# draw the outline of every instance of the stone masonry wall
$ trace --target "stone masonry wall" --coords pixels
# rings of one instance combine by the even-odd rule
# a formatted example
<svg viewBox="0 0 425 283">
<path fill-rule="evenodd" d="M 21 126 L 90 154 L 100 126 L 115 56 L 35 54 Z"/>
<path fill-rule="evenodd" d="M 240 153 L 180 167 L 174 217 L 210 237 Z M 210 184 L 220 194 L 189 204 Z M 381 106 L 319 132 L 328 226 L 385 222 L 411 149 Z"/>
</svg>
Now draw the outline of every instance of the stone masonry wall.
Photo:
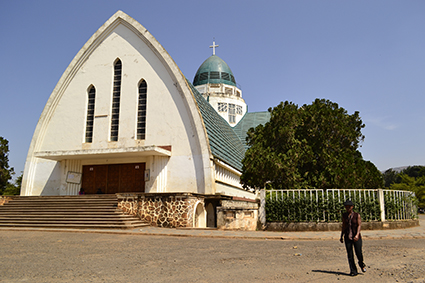
<svg viewBox="0 0 425 283">
<path fill-rule="evenodd" d="M 225 230 L 247 230 L 254 231 L 257 229 L 258 215 L 258 203 L 250 201 L 230 200 L 221 200 L 221 207 L 217 207 L 217 228 Z"/>
<path fill-rule="evenodd" d="M 193 227 L 193 222 L 195 205 L 199 202 L 204 206 L 204 199 L 202 198 L 187 194 L 157 194 L 153 195 L 147 194 L 118 194 L 118 207 L 120 208 L 126 213 L 137 216 L 151 225 L 159 227 Z"/>
</svg>

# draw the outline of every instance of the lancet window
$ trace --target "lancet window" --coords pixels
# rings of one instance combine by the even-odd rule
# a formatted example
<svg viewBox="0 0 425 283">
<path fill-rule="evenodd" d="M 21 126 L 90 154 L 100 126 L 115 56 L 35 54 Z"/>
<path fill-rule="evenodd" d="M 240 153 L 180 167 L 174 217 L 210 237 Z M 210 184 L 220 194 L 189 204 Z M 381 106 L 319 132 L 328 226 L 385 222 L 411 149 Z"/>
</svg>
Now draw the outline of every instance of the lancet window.
<svg viewBox="0 0 425 283">
<path fill-rule="evenodd" d="M 122 66 L 122 62 L 118 59 L 115 63 L 114 67 L 113 94 L 112 100 L 111 127 L 111 141 L 118 141 L 119 123 L 120 98 L 121 88 Z"/>
<path fill-rule="evenodd" d="M 145 139 L 146 133 L 146 121 L 147 99 L 147 84 L 145 80 L 142 80 L 139 85 L 138 92 L 138 104 L 137 125 L 137 139 Z"/>
<path fill-rule="evenodd" d="M 93 138 L 94 118 L 95 101 L 95 97 L 96 91 L 94 86 L 91 86 L 88 91 L 87 115 L 85 138 L 85 142 L 88 143 L 92 143 Z"/>
</svg>

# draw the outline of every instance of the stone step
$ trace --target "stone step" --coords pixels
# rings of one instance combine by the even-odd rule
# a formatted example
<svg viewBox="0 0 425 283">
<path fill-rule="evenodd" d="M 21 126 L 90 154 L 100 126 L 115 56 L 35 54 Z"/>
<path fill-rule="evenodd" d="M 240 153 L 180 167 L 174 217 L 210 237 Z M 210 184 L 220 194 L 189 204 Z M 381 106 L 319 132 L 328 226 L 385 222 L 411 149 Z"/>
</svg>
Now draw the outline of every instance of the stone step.
<svg viewBox="0 0 425 283">
<path fill-rule="evenodd" d="M 59 201 L 63 202 L 70 201 L 116 201 L 118 197 L 89 197 L 79 196 L 77 197 L 42 197 L 38 198 L 30 197 L 11 197 L 11 201 L 12 200 L 16 202 L 18 201 L 21 202 L 38 202 Z"/>
<path fill-rule="evenodd" d="M 53 210 L 49 211 L 31 211 L 23 210 L 18 214 L 21 215 L 50 215 L 55 212 L 55 215 L 126 215 L 121 212 L 117 210 L 111 211 L 110 210 L 104 211 L 97 211 L 99 210 L 87 211 L 82 210 L 80 211 L 66 211 L 68 210 L 60 211 Z M 2 211 L 4 212 L 0 212 L 0 216 L 7 215 L 17 215 L 16 211 Z"/>
<path fill-rule="evenodd" d="M 131 215 L 121 214 L 81 214 L 69 213 L 67 214 L 22 214 L 18 215 L 14 214 L 0 214 L 0 219 L 14 219 L 29 218 L 33 219 L 40 218 L 44 219 L 55 218 L 93 218 L 112 219 L 116 218 L 123 219 L 131 219 L 135 218 L 136 219 L 137 218 Z"/>
<path fill-rule="evenodd" d="M 25 196 L 12 196 L 9 198 L 15 200 L 30 201 L 34 201 L 55 200 L 98 200 L 105 199 L 103 200 L 117 199 L 117 197 L 113 195 L 85 195 L 81 196 L 41 196 L 37 197 Z"/>
<path fill-rule="evenodd" d="M 11 227 L 30 228 L 46 228 L 69 229 L 129 229 L 149 226 L 149 224 L 141 222 L 141 223 L 128 225 L 128 224 L 124 225 L 104 224 L 83 224 L 85 223 L 79 224 L 54 224 L 34 223 L 30 224 L 10 223 L 11 224 L 5 223 L 0 223 L 0 227 L 8 227 L 13 228 Z"/>
<path fill-rule="evenodd" d="M 49 221 L 47 222 L 56 221 L 139 221 L 141 220 L 135 217 L 123 217 L 119 215 L 118 215 L 114 217 L 89 217 L 85 216 L 81 217 L 72 215 L 69 215 L 64 217 L 58 216 L 36 217 L 22 216 L 16 217 L 12 216 L 8 217 L 1 216 L 0 218 L 0 222 L 21 221 Z"/>
<path fill-rule="evenodd" d="M 0 213 L 3 212 L 13 212 L 17 213 L 32 212 L 60 212 L 69 211 L 88 212 L 92 212 L 99 211 L 107 213 L 105 212 L 119 212 L 118 208 L 114 207 L 81 207 L 72 209 L 68 209 L 63 207 L 43 207 L 38 209 L 36 208 L 27 208 L 29 209 L 21 208 L 0 209 Z"/>
<path fill-rule="evenodd" d="M 148 224 L 133 216 L 124 214 L 121 210 L 117 208 L 118 201 L 115 195 L 90 195 L 88 196 L 52 196 L 34 197 L 14 197 L 6 203 L 0 207 L 0 227 L 29 227 L 52 228 L 70 228 L 75 229 L 79 228 L 106 229 L 118 228 L 122 229 L 148 226 Z"/>
<path fill-rule="evenodd" d="M 29 220 L 27 219 L 13 220 L 2 219 L 0 222 L 6 224 L 14 223 L 19 224 L 26 224 L 24 223 L 33 224 L 83 224 L 87 225 L 92 224 L 104 224 L 106 221 L 106 224 L 117 225 L 125 225 L 133 223 L 141 223 L 141 221 L 136 219 L 137 220 L 110 220 L 106 219 L 105 221 L 99 220 L 90 219 L 84 220 L 78 219 L 74 219 L 69 219 L 35 219 Z"/>
<path fill-rule="evenodd" d="M 83 200 L 95 201 L 98 200 L 117 200 L 117 197 L 94 197 L 76 196 L 72 196 L 70 197 L 38 197 L 40 198 L 32 197 L 11 197 L 12 200 L 17 201 L 64 201 Z"/>
<path fill-rule="evenodd" d="M 61 199 L 78 198 L 82 199 L 95 198 L 115 198 L 116 200 L 117 196 L 114 194 L 94 194 L 90 195 L 85 195 L 65 196 L 10 196 L 10 198 L 15 199 L 33 199 L 37 200 L 42 199 L 50 199 L 48 198 L 55 199 Z"/>
<path fill-rule="evenodd" d="M 63 198 L 65 199 L 57 198 L 53 198 L 33 199 L 26 199 L 28 198 L 22 199 L 24 198 L 14 199 L 11 200 L 7 203 L 42 203 L 57 202 L 61 203 L 74 202 L 86 203 L 87 202 L 110 202 L 110 203 L 114 202 L 116 203 L 118 201 L 117 198 L 88 198 L 82 197 L 84 198 Z"/>
<path fill-rule="evenodd" d="M 90 204 L 59 204 L 39 205 L 29 205 L 31 204 L 25 205 L 20 204 L 18 205 L 4 205 L 0 206 L 0 210 L 11 209 L 20 209 L 18 208 L 24 209 L 28 208 L 29 209 L 33 209 L 54 208 L 62 208 L 66 209 L 73 208 L 79 208 L 77 209 L 84 208 L 117 208 L 118 204 L 105 204 L 94 203 Z"/>
</svg>

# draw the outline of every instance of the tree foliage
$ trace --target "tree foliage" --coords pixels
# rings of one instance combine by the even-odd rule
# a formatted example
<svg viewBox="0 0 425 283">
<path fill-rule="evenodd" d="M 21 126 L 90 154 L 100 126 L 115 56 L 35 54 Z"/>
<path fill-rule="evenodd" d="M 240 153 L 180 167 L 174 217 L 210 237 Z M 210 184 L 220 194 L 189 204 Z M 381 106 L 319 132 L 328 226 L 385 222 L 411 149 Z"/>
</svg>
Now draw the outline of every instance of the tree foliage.
<svg viewBox="0 0 425 283">
<path fill-rule="evenodd" d="M 8 157 L 9 151 L 9 141 L 0 136 L 0 196 L 6 188 L 14 173 L 14 169 L 9 167 L 9 161 Z"/>
<path fill-rule="evenodd" d="M 425 166 L 420 166 L 416 165 L 414 166 L 410 166 L 400 171 L 399 172 L 391 168 L 385 171 L 383 175 L 385 183 L 385 187 L 390 188 L 391 184 L 395 184 L 403 182 L 402 181 L 401 175 L 404 174 L 410 177 L 416 178 L 425 176 Z"/>
<path fill-rule="evenodd" d="M 16 178 L 15 182 L 13 184 L 9 182 L 6 187 L 4 191 L 3 190 L 3 195 L 19 195 L 20 193 L 22 181 L 23 173 L 22 175 L 22 172 L 20 176 Z"/>
<path fill-rule="evenodd" d="M 388 169 L 384 174 L 385 184 L 386 187 L 395 190 L 405 190 L 414 192 L 418 201 L 418 206 L 425 209 L 425 166 L 410 166 L 398 173 L 392 169 Z"/>
<path fill-rule="evenodd" d="M 313 188 L 323 189 L 338 188 L 348 188 L 357 189 L 381 187 L 383 183 L 381 174 L 371 162 L 363 160 L 361 153 L 357 150 L 364 138 L 361 131 L 364 126 L 357 111 L 351 115 L 337 104 L 327 100 L 316 99 L 311 105 L 304 105 L 300 107 L 290 102 L 283 102 L 274 108 L 270 108 L 271 117 L 269 122 L 248 131 L 247 140 L 249 147 L 243 160 L 243 173 L 240 179 L 244 187 L 263 187 L 268 182 L 274 189 L 290 189 Z"/>
</svg>

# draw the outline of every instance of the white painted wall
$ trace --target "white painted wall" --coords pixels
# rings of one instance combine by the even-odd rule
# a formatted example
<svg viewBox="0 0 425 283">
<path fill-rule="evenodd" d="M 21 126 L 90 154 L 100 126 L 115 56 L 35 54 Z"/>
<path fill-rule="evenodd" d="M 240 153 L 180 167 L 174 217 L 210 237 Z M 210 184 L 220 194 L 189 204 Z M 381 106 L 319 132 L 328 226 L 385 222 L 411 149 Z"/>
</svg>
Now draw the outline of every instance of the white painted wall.
<svg viewBox="0 0 425 283">
<path fill-rule="evenodd" d="M 211 105 L 221 117 L 223 117 L 232 127 L 236 125 L 243 117 L 247 111 L 247 106 L 242 96 L 242 91 L 237 87 L 225 84 L 203 84 L 195 87 Z M 220 112 L 218 108 L 218 103 L 234 104 L 242 107 L 242 114 L 236 114 L 234 123 L 230 123 L 229 118 L 229 105 L 226 112 Z M 226 89 L 229 89 L 233 92 L 229 93 L 226 93 Z M 238 92 L 240 96 L 236 96 Z M 217 86 L 212 88 L 212 85 Z"/>
<path fill-rule="evenodd" d="M 255 195 L 253 192 L 247 191 L 243 189 L 239 189 L 228 185 L 223 183 L 217 182 L 216 185 L 216 193 L 218 194 L 232 196 L 246 198 L 251 199 L 255 199 Z"/>
</svg>

